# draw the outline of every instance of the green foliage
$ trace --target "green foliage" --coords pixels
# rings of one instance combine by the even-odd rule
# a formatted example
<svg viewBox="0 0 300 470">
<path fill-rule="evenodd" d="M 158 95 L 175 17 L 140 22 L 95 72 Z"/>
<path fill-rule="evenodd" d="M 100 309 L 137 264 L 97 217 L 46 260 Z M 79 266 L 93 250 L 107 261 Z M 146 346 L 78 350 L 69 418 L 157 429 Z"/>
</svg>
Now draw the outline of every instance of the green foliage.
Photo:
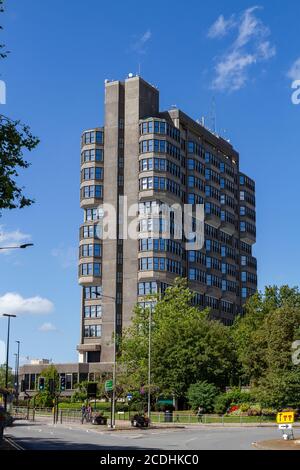
<svg viewBox="0 0 300 470">
<path fill-rule="evenodd" d="M 273 407 L 279 410 L 287 407 L 296 408 L 300 408 L 300 372 L 299 368 L 297 370 L 287 371 L 277 371 L 275 372 L 271 371 L 261 378 L 258 384 L 258 386 L 253 389 L 253 394 L 258 402 L 259 402 L 265 407 Z"/>
<path fill-rule="evenodd" d="M 291 345 L 294 340 L 300 338 L 300 294 L 297 288 L 290 288 L 287 286 L 275 287 L 267 287 L 264 294 L 257 293 L 249 299 L 246 305 L 246 315 L 237 319 L 232 330 L 233 337 L 238 355 L 239 361 L 242 367 L 242 378 L 247 381 L 257 384 L 259 378 L 263 376 L 268 369 L 289 369 L 292 367 L 291 354 Z"/>
<path fill-rule="evenodd" d="M 221 394 L 217 397 L 215 401 L 214 408 L 215 412 L 219 414 L 224 414 L 231 406 L 236 405 L 250 403 L 252 398 L 249 392 L 245 392 L 236 387 L 231 390 Z"/>
<path fill-rule="evenodd" d="M 177 397 L 184 397 L 190 384 L 196 381 L 207 381 L 221 387 L 235 379 L 236 374 L 234 345 L 229 329 L 220 322 L 209 320 L 209 309 L 201 311 L 192 305 L 192 299 L 193 295 L 187 287 L 186 280 L 179 278 L 172 287 L 167 289 L 163 298 L 158 300 L 155 310 L 152 314 L 151 341 L 152 387 L 151 393 L 163 394 Z M 125 332 L 122 343 L 122 360 L 126 368 L 127 376 L 131 381 L 132 389 L 139 389 L 142 384 L 147 384 L 148 364 L 149 318 L 149 310 L 143 310 L 137 307 L 134 313 L 132 325 Z"/>
<path fill-rule="evenodd" d="M 6 370 L 6 364 L 2 364 L 1 366 L 0 364 L 0 388 L 5 388 Z M 14 378 L 11 367 L 9 367 L 8 370 L 8 388 L 13 388 L 14 386 Z"/>
<path fill-rule="evenodd" d="M 59 391 L 59 375 L 54 365 L 49 365 L 43 370 L 41 372 L 40 376 L 45 378 L 45 387 L 44 391 L 39 391 L 35 398 L 35 402 L 37 406 L 46 407 L 52 407 L 53 405 L 54 395 L 50 391 L 49 379 L 54 379 L 54 391 L 57 392 Z"/>
<path fill-rule="evenodd" d="M 213 411 L 214 406 L 214 402 L 219 392 L 215 385 L 211 384 L 206 381 L 201 381 L 203 382 L 198 382 L 190 385 L 188 389 L 187 394 L 188 401 L 192 409 L 197 410 L 198 407 L 201 407 L 205 413 L 209 413 L 209 412 Z"/>
<path fill-rule="evenodd" d="M 232 333 L 242 371 L 242 377 L 250 382 L 252 386 L 252 394 L 263 406 L 279 408 L 286 406 L 300 407 L 300 370 L 299 365 L 293 364 L 291 347 L 293 342 L 300 338 L 300 294 L 298 289 L 285 286 L 279 288 L 275 286 L 266 288 L 264 294 L 256 294 L 247 302 L 246 315 L 236 321 Z"/>
<path fill-rule="evenodd" d="M 30 164 L 25 160 L 23 155 L 24 151 L 31 151 L 39 144 L 39 139 L 31 134 L 29 126 L 23 124 L 17 120 L 13 120 L 5 116 L 0 114 L 0 203 L 0 216 L 2 209 L 7 209 L 22 208 L 31 205 L 34 201 L 23 194 L 23 188 L 18 186 L 16 180 L 19 175 L 19 169 L 23 170 L 28 168 Z M 7 56 L 7 52 L 4 45 L 0 43 L 0 60 Z M 4 12 L 3 5 L 3 0 L 0 0 L 0 13 Z"/>
</svg>

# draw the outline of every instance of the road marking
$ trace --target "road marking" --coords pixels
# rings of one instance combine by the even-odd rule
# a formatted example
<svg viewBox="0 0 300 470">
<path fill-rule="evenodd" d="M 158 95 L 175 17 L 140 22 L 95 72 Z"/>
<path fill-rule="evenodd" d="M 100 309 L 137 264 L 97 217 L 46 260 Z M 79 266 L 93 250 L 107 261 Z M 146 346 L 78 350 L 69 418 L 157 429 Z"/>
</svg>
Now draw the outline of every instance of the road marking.
<svg viewBox="0 0 300 470">
<path fill-rule="evenodd" d="M 11 437 L 5 436 L 4 439 L 5 440 L 13 447 L 17 450 L 25 450 L 22 446 L 13 441 Z"/>
</svg>

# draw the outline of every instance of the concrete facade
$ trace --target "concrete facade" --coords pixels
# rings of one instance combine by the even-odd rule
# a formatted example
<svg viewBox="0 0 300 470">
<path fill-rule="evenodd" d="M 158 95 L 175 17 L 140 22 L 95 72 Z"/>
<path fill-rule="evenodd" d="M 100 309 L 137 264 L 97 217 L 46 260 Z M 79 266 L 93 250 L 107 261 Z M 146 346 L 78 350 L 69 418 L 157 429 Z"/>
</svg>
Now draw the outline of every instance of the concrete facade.
<svg viewBox="0 0 300 470">
<path fill-rule="evenodd" d="M 81 155 L 81 206 L 84 211 L 84 222 L 80 230 L 79 282 L 82 288 L 80 343 L 78 347 L 81 363 L 97 363 L 100 368 L 111 369 L 113 358 L 112 337 L 115 323 L 118 335 L 129 325 L 134 305 L 138 302 L 145 306 L 144 296 L 152 292 L 162 293 L 179 276 L 187 277 L 190 288 L 195 292 L 195 304 L 200 308 L 211 307 L 211 316 L 231 325 L 235 316 L 241 314 L 245 300 L 257 290 L 256 261 L 252 254 L 252 246 L 255 242 L 255 183 L 239 170 L 239 154 L 230 143 L 213 133 L 178 109 L 159 112 L 159 91 L 140 77 L 131 77 L 123 81 L 105 82 L 105 127 L 85 131 L 82 136 Z M 202 249 L 196 252 L 188 252 L 184 238 L 177 240 L 171 235 L 169 242 L 158 243 L 122 238 L 123 219 L 119 199 L 123 195 L 127 195 L 127 205 L 139 204 L 139 210 L 132 213 L 127 220 L 128 225 L 139 215 L 141 227 L 153 214 L 154 203 L 177 204 L 203 204 L 205 212 L 205 243 Z M 101 204 L 111 204 L 116 210 L 115 239 L 103 239 L 101 232 L 106 215 L 101 211 Z M 97 150 L 99 158 L 90 158 Z"/>
</svg>

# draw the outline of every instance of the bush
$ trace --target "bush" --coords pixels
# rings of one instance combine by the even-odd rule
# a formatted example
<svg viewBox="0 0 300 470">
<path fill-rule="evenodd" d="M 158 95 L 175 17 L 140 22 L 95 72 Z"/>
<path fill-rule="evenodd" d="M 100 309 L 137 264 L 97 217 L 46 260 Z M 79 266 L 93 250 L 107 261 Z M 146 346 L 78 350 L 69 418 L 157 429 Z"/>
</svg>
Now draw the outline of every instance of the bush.
<svg viewBox="0 0 300 470">
<path fill-rule="evenodd" d="M 227 411 L 231 406 L 236 405 L 249 403 L 250 405 L 251 400 L 251 396 L 249 392 L 244 392 L 237 388 L 234 388 L 227 392 L 221 394 L 216 398 L 214 406 L 214 411 L 219 414 L 223 414 L 227 412 Z"/>
<path fill-rule="evenodd" d="M 188 401 L 193 410 L 197 410 L 199 407 L 203 408 L 203 413 L 208 413 L 212 411 L 214 406 L 214 402 L 218 393 L 218 390 L 215 385 L 211 384 L 206 381 L 202 381 L 191 385 L 190 386 L 187 392 Z"/>
<path fill-rule="evenodd" d="M 259 416 L 263 413 L 262 412 L 260 404 L 253 404 L 255 405 L 251 405 L 247 413 L 249 417 L 250 416 Z"/>
<path fill-rule="evenodd" d="M 277 412 L 277 410 L 273 408 L 264 408 L 261 410 L 261 414 L 264 416 L 268 416 L 272 417 L 276 416 Z"/>
<path fill-rule="evenodd" d="M 247 412 L 249 410 L 250 406 L 250 404 L 248 403 L 241 403 L 239 407 L 240 411 L 243 412 Z"/>
</svg>

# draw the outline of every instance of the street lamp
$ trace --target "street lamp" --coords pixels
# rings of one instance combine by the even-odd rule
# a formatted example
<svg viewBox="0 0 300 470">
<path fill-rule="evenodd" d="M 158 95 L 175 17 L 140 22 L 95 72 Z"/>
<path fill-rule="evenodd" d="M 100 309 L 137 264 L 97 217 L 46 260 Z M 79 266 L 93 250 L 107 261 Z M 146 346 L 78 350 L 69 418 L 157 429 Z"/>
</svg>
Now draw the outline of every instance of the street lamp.
<svg viewBox="0 0 300 470">
<path fill-rule="evenodd" d="M 8 319 L 7 339 L 6 356 L 6 366 L 5 383 L 5 387 L 6 391 L 4 397 L 4 404 L 5 412 L 7 409 L 7 398 L 8 378 L 8 370 L 9 352 L 9 348 L 10 328 L 10 319 L 16 317 L 16 315 L 12 314 L 4 314 L 1 316 L 7 317 Z"/>
<path fill-rule="evenodd" d="M 113 329 L 114 333 L 113 350 L 113 382 L 112 403 L 112 415 L 110 427 L 113 428 L 115 425 L 115 411 L 116 389 L 116 345 L 117 339 L 116 318 L 116 297 L 100 294 L 95 294 L 100 298 L 105 298 L 109 299 L 114 300 L 114 316 Z"/>
<path fill-rule="evenodd" d="M 149 424 L 150 424 L 151 404 L 151 337 L 152 317 L 152 311 L 151 306 L 150 304 L 149 311 L 149 327 L 148 336 L 149 334 L 148 341 L 148 414 Z"/>
<path fill-rule="evenodd" d="M 18 346 L 17 348 L 16 359 L 16 388 L 17 402 L 18 404 L 19 388 L 19 369 L 20 351 L 20 342 L 18 339 L 16 342 Z"/>
<path fill-rule="evenodd" d="M 0 250 L 4 250 L 17 249 L 24 249 L 28 247 L 33 246 L 33 243 L 26 243 L 24 244 L 23 244 L 16 246 L 0 247 Z"/>
</svg>

